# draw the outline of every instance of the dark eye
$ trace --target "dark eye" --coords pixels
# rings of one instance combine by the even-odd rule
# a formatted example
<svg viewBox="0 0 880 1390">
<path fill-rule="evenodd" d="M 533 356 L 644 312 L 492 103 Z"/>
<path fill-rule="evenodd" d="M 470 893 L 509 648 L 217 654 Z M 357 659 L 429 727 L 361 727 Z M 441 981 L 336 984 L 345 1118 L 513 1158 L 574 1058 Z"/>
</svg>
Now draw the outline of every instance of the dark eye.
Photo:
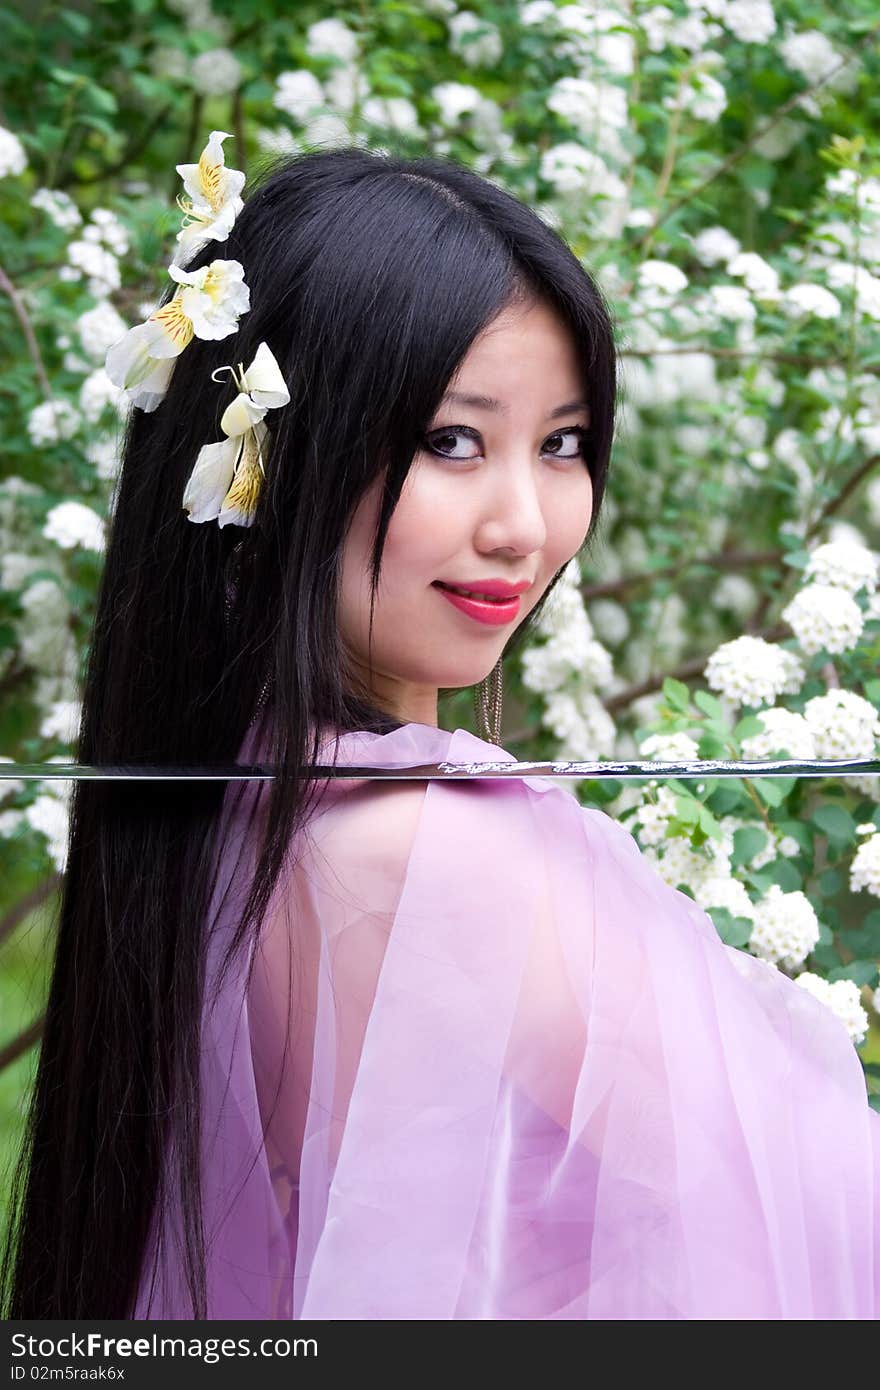
<svg viewBox="0 0 880 1390">
<path fill-rule="evenodd" d="M 451 427 L 430 433 L 424 440 L 426 448 L 442 457 L 464 461 L 480 457 L 479 448 L 480 439 L 478 433 L 468 427 Z M 583 427 L 567 427 L 548 436 L 542 452 L 550 453 L 553 457 L 565 459 L 584 458 L 584 442 L 588 431 Z M 461 440 L 471 441 L 477 452 L 453 452 L 462 447 Z M 566 440 L 577 446 L 566 448 Z"/>
<path fill-rule="evenodd" d="M 437 431 L 426 437 L 426 446 L 432 451 L 443 457 L 464 460 L 471 459 L 479 457 L 479 451 L 470 453 L 454 453 L 456 438 L 470 440 L 472 444 L 478 442 L 478 437 L 475 432 L 466 427 L 450 427 L 445 429 Z"/>
<path fill-rule="evenodd" d="M 555 457 L 566 458 L 584 458 L 584 444 L 587 431 L 582 427 L 573 427 L 557 431 L 545 441 L 545 447 L 549 446 L 549 450 Z M 564 446 L 568 439 L 577 446 L 573 451 L 565 451 Z"/>
</svg>

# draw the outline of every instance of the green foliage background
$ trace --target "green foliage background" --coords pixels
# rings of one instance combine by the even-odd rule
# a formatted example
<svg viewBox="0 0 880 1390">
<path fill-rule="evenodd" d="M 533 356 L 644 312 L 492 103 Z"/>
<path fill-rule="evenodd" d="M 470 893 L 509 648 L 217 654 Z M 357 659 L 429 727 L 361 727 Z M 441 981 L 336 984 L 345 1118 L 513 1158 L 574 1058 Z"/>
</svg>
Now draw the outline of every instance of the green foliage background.
<svg viewBox="0 0 880 1390">
<path fill-rule="evenodd" d="M 780 612 L 801 584 L 809 552 L 834 518 L 865 526 L 865 490 L 878 470 L 877 452 L 852 422 L 878 424 L 869 384 L 880 368 L 879 320 L 840 289 L 841 318 L 793 317 L 757 294 L 754 340 L 744 345 L 735 320 L 707 313 L 702 295 L 732 277 L 695 255 L 694 238 L 720 226 L 794 284 L 823 224 L 859 220 L 853 197 L 826 191 L 830 172 L 849 169 L 857 185 L 880 177 L 880 61 L 874 0 L 852 0 L 835 7 L 799 0 L 774 5 L 776 32 L 764 42 L 745 41 L 725 27 L 710 43 L 728 101 L 717 119 L 699 119 L 669 103 L 700 67 L 681 44 L 651 45 L 651 5 L 623 4 L 618 30 L 635 38 L 635 71 L 616 74 L 589 34 L 572 47 L 572 29 L 525 21 L 523 7 L 508 2 L 467 5 L 500 38 L 497 58 L 473 63 L 453 33 L 453 4 L 371 0 L 342 7 L 249 0 L 107 0 L 97 3 L 16 5 L 0 14 L 0 122 L 25 148 L 27 168 L 4 178 L 0 224 L 0 480 L 16 477 L 33 486 L 2 514 L 4 544 L 40 562 L 27 581 L 48 577 L 67 597 L 65 638 L 81 664 L 92 618 L 101 555 L 80 546 L 62 550 L 42 532 L 51 508 L 72 498 L 107 517 L 113 482 L 91 452 L 97 436 L 112 444 L 119 423 L 112 407 L 47 445 L 36 445 L 28 421 L 42 401 L 79 403 L 84 371 L 76 361 L 79 318 L 104 298 L 132 325 L 159 294 L 178 222 L 176 163 L 196 160 L 211 128 L 227 130 L 226 163 L 254 174 L 271 148 L 307 146 L 317 130 L 273 104 L 280 74 L 311 71 L 328 89 L 341 67 L 354 66 L 364 95 L 410 102 L 419 128 L 392 128 L 357 94 L 347 109 L 326 105 L 356 141 L 405 153 L 444 153 L 473 166 L 548 213 L 605 287 L 617 321 L 626 399 L 629 368 L 647 372 L 628 405 L 613 459 L 603 546 L 582 566 L 585 609 L 609 599 L 625 608 L 629 636 L 611 649 L 620 683 L 595 695 L 623 743 L 579 747 L 583 758 L 635 750 L 646 731 L 691 731 L 703 757 L 739 756 L 747 731 L 705 690 L 705 659 L 745 630 L 797 650 Z M 772 884 L 803 889 L 822 921 L 822 939 L 806 965 L 821 976 L 856 979 L 866 1004 L 879 979 L 880 917 L 846 883 L 857 823 L 880 822 L 877 800 L 829 780 L 820 784 L 680 787 L 679 816 L 670 829 L 698 848 L 724 813 L 742 819 L 734 868 L 755 896 Z M 43 837 L 25 817 L 0 838 L 0 1049 L 37 1016 L 44 994 L 57 875 Z M 75 699 L 75 671 L 36 671 L 23 652 L 23 588 L 0 587 L 0 751 L 21 761 L 69 760 L 72 745 L 43 724 L 51 702 Z M 568 193 L 546 177 L 546 154 L 568 143 L 593 151 L 599 137 L 547 102 L 555 83 L 573 73 L 624 87 L 629 105 L 617 175 L 638 218 L 615 225 L 615 196 Z M 117 286 L 105 294 L 65 275 L 71 236 L 30 203 L 37 189 L 68 193 L 85 219 L 96 209 L 111 209 L 130 235 Z M 662 353 L 710 353 L 722 396 L 645 389 L 658 380 L 654 340 L 646 339 L 640 269 L 656 259 L 685 273 L 690 317 L 672 306 L 651 311 Z M 791 709 L 839 684 L 880 707 L 878 622 L 869 620 L 856 648 L 813 655 Z M 524 757 L 556 757 L 562 747 L 546 693 L 529 685 L 519 664 L 507 676 L 507 744 Z M 853 62 L 857 77 L 846 88 L 824 91 L 782 61 L 779 41 L 790 30 L 820 33 Z M 0 1072 L 0 1170 L 17 1143 L 22 1099 L 34 1061 L 33 1047 Z M 756 842 L 740 838 L 760 826 L 806 828 L 802 855 L 749 872 Z M 315 51 L 309 27 L 331 16 L 357 36 L 355 64 Z M 724 573 L 748 574 L 757 598 L 748 614 L 706 602 L 708 589 Z M 211 92 L 197 60 L 221 48 L 241 65 L 234 90 Z M 439 84 L 473 86 L 485 104 L 481 117 L 444 118 Z M 619 784 L 583 782 L 577 794 L 626 818 L 634 810 Z M 772 446 L 792 430 L 811 481 L 806 494 Z M 860 1053 L 877 1104 L 880 1034 L 874 1013 Z M 721 908 L 712 915 L 724 939 L 745 947 L 749 928 Z M 767 153 L 766 139 L 795 119 L 800 133 L 785 155 Z M 471 698 L 465 691 L 450 707 L 450 720 L 468 724 Z M 26 809 L 38 791 L 33 786 L 0 803 Z M 683 21 L 699 7 L 669 0 L 671 13 Z M 699 429 L 702 448 L 688 443 L 681 427 Z M 767 433 L 755 447 L 754 421 Z"/>
</svg>

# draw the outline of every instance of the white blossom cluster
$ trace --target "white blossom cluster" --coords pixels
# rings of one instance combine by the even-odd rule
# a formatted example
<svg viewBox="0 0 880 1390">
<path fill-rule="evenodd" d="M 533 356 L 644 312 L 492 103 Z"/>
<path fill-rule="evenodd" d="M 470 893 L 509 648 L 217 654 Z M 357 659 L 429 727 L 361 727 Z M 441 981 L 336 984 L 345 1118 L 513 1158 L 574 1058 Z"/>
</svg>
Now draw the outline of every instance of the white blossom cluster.
<svg viewBox="0 0 880 1390">
<path fill-rule="evenodd" d="M 76 501 L 67 501 L 56 505 L 49 511 L 41 534 L 63 549 L 78 547 L 101 552 L 105 549 L 104 524 L 101 517 L 89 507 Z"/>
<path fill-rule="evenodd" d="M 626 93 L 623 87 L 617 84 L 584 76 L 564 76 L 556 81 L 550 89 L 546 101 L 547 107 L 589 141 L 592 149 L 601 156 L 618 164 L 626 162 L 627 154 L 621 133 L 628 127 L 629 115 Z"/>
<path fill-rule="evenodd" d="M 700 64 L 695 64 L 689 71 L 689 79 L 681 81 L 675 93 L 664 98 L 663 104 L 668 110 L 685 112 L 695 120 L 710 123 L 718 120 L 728 105 L 726 88 L 708 69 L 721 65 L 723 61 L 719 53 L 704 54 Z"/>
<path fill-rule="evenodd" d="M 835 688 L 806 702 L 803 713 L 813 732 L 816 758 L 837 759 L 873 758 L 876 741 L 880 736 L 880 715 L 868 700 L 854 692 Z"/>
<path fill-rule="evenodd" d="M 838 318 L 842 312 L 840 300 L 829 290 L 823 286 L 813 283 L 797 283 L 787 289 L 785 295 L 785 307 L 790 317 L 809 316 L 829 320 Z"/>
<path fill-rule="evenodd" d="M 42 187 L 35 191 L 30 200 L 32 206 L 45 212 L 53 224 L 62 231 L 71 232 L 77 229 L 82 223 L 82 217 L 75 202 L 66 192 Z"/>
<path fill-rule="evenodd" d="M 708 660 L 704 672 L 704 676 L 710 688 L 721 693 L 732 702 L 753 707 L 772 703 L 783 693 L 796 694 L 800 689 L 806 674 L 802 664 L 796 655 L 758 637 L 743 635 L 718 647 Z"/>
<path fill-rule="evenodd" d="M 611 598 L 599 598 L 591 601 L 589 617 L 594 631 L 603 646 L 618 647 L 626 640 L 632 628 L 625 607 Z"/>
<path fill-rule="evenodd" d="M 640 757 L 660 761 L 695 761 L 699 755 L 697 742 L 690 735 L 683 731 L 652 734 L 642 740 L 639 745 Z"/>
<path fill-rule="evenodd" d="M 314 23 L 306 30 L 306 50 L 309 56 L 316 58 L 335 58 L 344 63 L 351 63 L 358 55 L 358 36 L 340 20 L 329 18 Z"/>
<path fill-rule="evenodd" d="M 24 588 L 19 597 L 22 615 L 14 620 L 18 650 L 23 662 L 38 674 L 33 688 L 35 702 L 39 708 L 48 709 L 54 701 L 78 699 L 79 659 L 74 636 L 70 628 L 70 607 L 59 576 L 58 582 L 48 578 L 39 579 Z"/>
<path fill-rule="evenodd" d="M 795 983 L 826 1005 L 845 1027 L 850 1038 L 857 1047 L 865 1040 L 869 1022 L 867 1014 L 861 1004 L 859 987 L 854 981 L 845 979 L 831 982 L 812 972 L 804 971 L 794 977 Z"/>
<path fill-rule="evenodd" d="M 584 3 L 573 3 L 557 6 L 553 0 L 527 0 L 520 6 L 519 21 L 526 27 L 538 26 L 545 30 L 556 52 L 562 57 L 571 59 L 579 69 L 600 68 L 620 76 L 629 76 L 634 72 L 635 44 L 630 15 L 610 4 L 598 6 Z"/>
<path fill-rule="evenodd" d="M 224 96 L 235 92 L 241 86 L 244 75 L 243 67 L 233 52 L 228 48 L 222 46 L 202 52 L 192 59 L 189 68 L 189 79 L 193 89 L 204 96 Z"/>
<path fill-rule="evenodd" d="M 183 19 L 189 29 L 195 29 L 212 35 L 221 40 L 227 40 L 230 35 L 229 21 L 224 17 L 215 14 L 209 0 L 167 0 L 168 8 Z"/>
<path fill-rule="evenodd" d="M 801 589 L 781 612 L 781 618 L 791 626 L 801 649 L 809 657 L 824 649 L 832 655 L 853 649 L 858 643 L 864 626 L 864 615 L 856 602 L 845 589 L 838 585 L 814 582 Z"/>
<path fill-rule="evenodd" d="M 816 547 L 811 553 L 805 571 L 805 576 L 822 585 L 838 586 L 853 594 L 864 588 L 869 594 L 876 590 L 879 565 L 877 555 L 866 547 L 838 542 L 831 542 Z"/>
<path fill-rule="evenodd" d="M 54 701 L 39 725 L 40 737 L 46 739 L 56 739 L 68 744 L 72 743 L 77 735 L 82 710 L 81 701 Z"/>
<path fill-rule="evenodd" d="M 64 873 L 67 861 L 69 825 L 69 786 L 64 781 L 46 782 L 44 790 L 15 819 L 23 821 L 46 838 L 46 850 L 58 873 Z M 46 761 L 68 761 L 66 756 Z"/>
<path fill-rule="evenodd" d="M 557 195 L 563 197 L 568 194 L 583 195 L 609 200 L 613 204 L 620 204 L 611 208 L 602 226 L 610 226 L 612 212 L 614 217 L 614 225 L 619 232 L 625 218 L 627 193 L 623 179 L 613 171 L 602 157 L 584 145 L 573 141 L 563 141 L 550 147 L 542 154 L 539 169 L 541 179 L 550 184 Z"/>
<path fill-rule="evenodd" d="M 764 732 L 746 737 L 741 744 L 743 757 L 749 760 L 770 759 L 786 749 L 791 758 L 799 760 L 813 760 L 816 756 L 815 737 L 812 726 L 803 715 L 783 707 L 771 707 L 757 712 L 757 717 L 763 726 Z"/>
<path fill-rule="evenodd" d="M 874 757 L 876 741 L 880 736 L 880 717 L 871 702 L 853 692 L 833 688 L 825 694 L 808 699 L 802 713 L 778 707 L 757 711 L 757 717 L 763 726 L 763 732 L 745 738 L 742 743 L 742 755 L 748 759 L 762 759 L 777 756 L 784 750 L 794 759 L 850 760 Z M 870 776 L 848 775 L 842 780 L 876 800 L 880 800 L 880 781 Z"/>
<path fill-rule="evenodd" d="M 0 178 L 11 176 L 17 176 L 23 173 L 27 167 L 27 156 L 23 145 L 19 138 L 11 131 L 4 127 L 0 126 Z"/>
<path fill-rule="evenodd" d="M 732 916 L 753 920 L 757 909 L 755 904 L 750 899 L 744 884 L 729 873 L 720 872 L 698 881 L 694 889 L 696 901 L 708 913 L 714 908 L 723 908 L 730 912 Z"/>
<path fill-rule="evenodd" d="M 858 847 L 851 864 L 849 885 L 852 892 L 864 890 L 880 898 L 880 833 L 876 833 L 876 828 L 871 823 L 872 834 L 868 835 Z"/>
<path fill-rule="evenodd" d="M 553 732 L 558 741 L 556 757 L 562 760 L 592 760 L 610 756 L 614 750 L 615 726 L 599 698 L 588 688 L 581 687 L 573 691 L 555 691 L 547 696 L 541 722 Z"/>
<path fill-rule="evenodd" d="M 107 351 L 126 331 L 127 324 L 109 300 L 103 300 L 92 308 L 82 313 L 76 323 L 76 330 L 83 350 L 90 362 L 103 363 L 106 357 Z"/>
<path fill-rule="evenodd" d="M 780 282 L 779 273 L 760 255 L 750 252 L 740 252 L 728 262 L 727 269 L 730 275 L 742 278 L 746 289 L 758 299 L 773 303 L 780 299 Z"/>
<path fill-rule="evenodd" d="M 715 609 L 731 611 L 740 621 L 744 621 L 754 610 L 758 600 L 758 594 L 755 585 L 744 576 L 732 573 L 723 576 L 713 590 L 710 601 Z"/>
<path fill-rule="evenodd" d="M 522 678 L 525 686 L 546 696 L 542 722 L 561 742 L 556 754 L 561 758 L 588 760 L 610 755 L 614 750 L 615 725 L 595 692 L 613 686 L 615 678 L 610 653 L 596 639 L 580 593 L 581 577 L 577 557 L 572 557 L 546 601 L 537 624 L 538 634 L 546 640 L 525 650 L 522 659 Z"/>
<path fill-rule="evenodd" d="M 500 33 L 494 24 L 470 11 L 462 10 L 450 16 L 448 20 L 449 42 L 450 50 L 471 67 L 490 68 L 499 62 L 503 52 L 503 47 Z"/>
<path fill-rule="evenodd" d="M 127 393 L 112 382 L 104 367 L 98 367 L 87 376 L 81 386 L 79 396 L 79 405 L 83 415 L 89 423 L 96 424 L 108 407 L 113 409 L 120 415 L 127 414 L 129 407 Z"/>
<path fill-rule="evenodd" d="M 70 242 L 67 249 L 67 263 L 58 269 L 58 278 L 64 281 L 76 282 L 86 278 L 89 292 L 96 299 L 102 298 L 120 288 L 121 280 L 117 258 L 110 249 L 94 238 L 85 238 L 84 233 L 82 238 Z"/>
<path fill-rule="evenodd" d="M 802 891 L 783 892 L 778 884 L 772 884 L 755 907 L 752 931 L 748 945 L 750 951 L 789 970 L 798 969 L 816 946 L 820 937 L 819 922 L 812 904 Z"/>
<path fill-rule="evenodd" d="M 776 21 L 773 7 L 769 0 L 730 0 L 726 3 L 722 2 L 706 6 L 741 43 L 764 44 L 776 33 Z"/>
<path fill-rule="evenodd" d="M 299 69 L 282 72 L 277 79 L 273 100 L 274 106 L 299 123 L 304 123 L 314 114 L 323 108 L 325 101 L 324 92 L 319 80 L 310 70 Z"/>
<path fill-rule="evenodd" d="M 667 787 L 661 786 L 656 789 L 654 801 L 646 800 L 638 806 L 636 815 L 639 831 L 639 841 L 642 846 L 662 846 L 667 839 L 669 822 L 675 813 L 675 794 Z M 646 757 L 656 756 L 643 744 L 640 750 Z"/>
<path fill-rule="evenodd" d="M 112 210 L 97 207 L 92 212 L 90 221 L 83 227 L 79 238 L 70 242 L 67 249 L 67 264 L 59 269 L 59 279 L 77 282 L 86 276 L 90 293 L 97 299 L 103 299 L 120 287 L 121 281 L 118 260 L 129 249 L 129 234 Z"/>
<path fill-rule="evenodd" d="M 27 421 L 27 430 L 33 444 L 38 447 L 54 444 L 73 437 L 79 429 L 81 422 L 80 414 L 69 400 L 62 398 L 44 402 L 30 410 Z"/>
</svg>

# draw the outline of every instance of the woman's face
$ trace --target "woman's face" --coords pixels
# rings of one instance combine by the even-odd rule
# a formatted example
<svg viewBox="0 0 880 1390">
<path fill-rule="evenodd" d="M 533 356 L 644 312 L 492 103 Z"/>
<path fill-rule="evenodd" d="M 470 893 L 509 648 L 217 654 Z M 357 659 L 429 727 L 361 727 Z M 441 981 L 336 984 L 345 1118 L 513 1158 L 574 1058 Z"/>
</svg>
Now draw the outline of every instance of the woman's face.
<svg viewBox="0 0 880 1390">
<path fill-rule="evenodd" d="M 592 513 L 592 485 L 581 449 L 589 418 L 572 332 L 548 305 L 507 307 L 473 343 L 432 421 L 407 477 L 387 532 L 374 611 L 372 646 L 368 651 L 370 558 L 381 496 L 381 476 L 370 488 L 357 507 L 344 547 L 339 617 L 342 639 L 354 674 L 381 708 L 402 720 L 436 725 L 438 688 L 471 686 L 489 675 L 514 631 L 532 610 L 559 569 L 575 555 L 585 540 Z M 488 581 L 526 585 L 518 600 L 495 609 L 487 602 L 462 607 L 447 598 L 437 582 L 478 591 Z"/>
</svg>

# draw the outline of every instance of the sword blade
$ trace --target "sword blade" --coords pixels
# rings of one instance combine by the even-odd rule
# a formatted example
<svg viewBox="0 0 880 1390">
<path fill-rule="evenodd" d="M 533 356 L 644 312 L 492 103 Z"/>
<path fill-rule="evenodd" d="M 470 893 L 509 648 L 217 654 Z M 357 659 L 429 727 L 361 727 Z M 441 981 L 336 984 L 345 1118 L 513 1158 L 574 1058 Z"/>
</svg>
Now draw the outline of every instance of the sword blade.
<svg viewBox="0 0 880 1390">
<path fill-rule="evenodd" d="M 318 778 L 361 778 L 369 780 L 420 780 L 522 778 L 528 777 L 588 779 L 678 779 L 699 780 L 722 777 L 763 778 L 869 776 L 880 776 L 880 759 L 820 760 L 760 760 L 734 761 L 705 759 L 688 761 L 521 761 L 445 762 L 414 765 L 402 763 L 365 766 L 350 764 L 330 765 L 318 764 L 306 769 L 306 775 Z M 189 781 L 211 781 L 274 780 L 278 773 L 277 764 L 226 764 L 191 766 L 155 765 L 88 765 L 72 763 L 28 763 L 0 762 L 0 780 Z"/>
</svg>

